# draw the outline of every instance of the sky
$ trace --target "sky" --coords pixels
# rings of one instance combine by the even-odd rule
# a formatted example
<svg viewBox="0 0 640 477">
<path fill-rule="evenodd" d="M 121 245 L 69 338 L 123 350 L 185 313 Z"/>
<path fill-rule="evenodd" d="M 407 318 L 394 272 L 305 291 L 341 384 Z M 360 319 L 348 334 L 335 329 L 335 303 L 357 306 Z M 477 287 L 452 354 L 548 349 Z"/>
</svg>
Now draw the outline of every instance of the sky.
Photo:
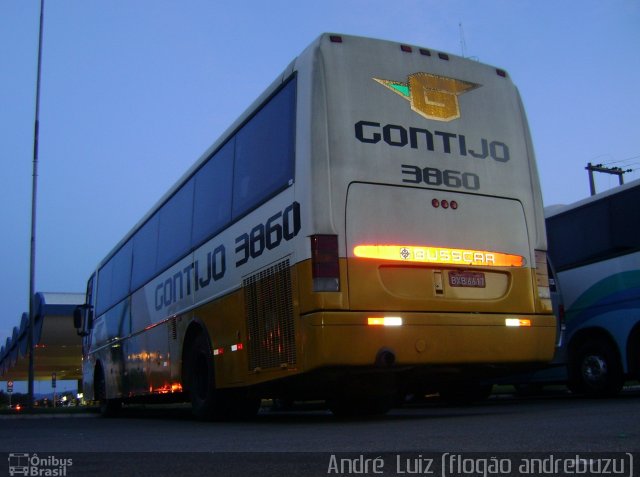
<svg viewBox="0 0 640 477">
<path fill-rule="evenodd" d="M 82 292 L 93 268 L 213 142 L 308 44 L 325 31 L 387 39 L 470 57 L 507 70 L 522 95 L 536 152 L 545 205 L 574 202 L 589 195 L 587 163 L 602 163 L 634 170 L 624 175 L 626 181 L 640 178 L 640 60 L 640 2 L 636 0 L 385 0 L 261 1 L 239 0 L 45 0 L 40 119 L 36 244 L 36 291 Z M 0 345 L 28 309 L 31 195 L 39 8 L 40 0 L 0 0 L 0 182 L 2 186 L 0 268 Z M 596 184 L 598 192 L 617 185 L 617 177 L 597 173 Z"/>
</svg>

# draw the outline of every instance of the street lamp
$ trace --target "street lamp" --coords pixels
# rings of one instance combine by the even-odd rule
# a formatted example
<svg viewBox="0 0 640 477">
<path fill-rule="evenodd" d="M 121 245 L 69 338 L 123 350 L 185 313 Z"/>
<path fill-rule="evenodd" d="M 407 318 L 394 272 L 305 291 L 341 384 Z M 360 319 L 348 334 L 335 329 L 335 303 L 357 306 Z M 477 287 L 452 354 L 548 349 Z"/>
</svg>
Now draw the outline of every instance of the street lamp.
<svg viewBox="0 0 640 477">
<path fill-rule="evenodd" d="M 33 410 L 34 388 L 34 344 L 35 308 L 35 273 L 36 229 L 36 204 L 37 192 L 38 158 L 39 120 L 40 98 L 41 69 L 42 59 L 43 27 L 44 0 L 41 0 L 40 7 L 38 54 L 37 71 L 36 94 L 33 157 L 32 192 L 31 227 L 30 252 L 30 276 L 29 299 L 29 316 L 28 339 L 29 352 L 28 375 L 28 409 Z"/>
</svg>

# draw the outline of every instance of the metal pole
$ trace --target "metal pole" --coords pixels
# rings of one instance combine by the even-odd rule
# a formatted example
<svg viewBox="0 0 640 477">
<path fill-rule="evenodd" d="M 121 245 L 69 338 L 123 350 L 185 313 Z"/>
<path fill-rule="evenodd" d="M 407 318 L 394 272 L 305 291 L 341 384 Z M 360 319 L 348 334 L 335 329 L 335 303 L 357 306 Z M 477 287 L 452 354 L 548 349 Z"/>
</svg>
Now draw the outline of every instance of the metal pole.
<svg viewBox="0 0 640 477">
<path fill-rule="evenodd" d="M 53 390 L 53 408 L 56 408 L 56 374 L 54 371 L 52 374 L 52 383 L 51 383 Z"/>
<path fill-rule="evenodd" d="M 590 194 L 591 196 L 595 195 L 595 183 L 593 173 L 592 164 L 588 162 L 588 165 L 586 169 L 588 170 L 590 186 Z"/>
<path fill-rule="evenodd" d="M 28 409 L 33 409 L 34 399 L 34 348 L 35 304 L 35 269 L 36 247 L 36 219 L 38 160 L 39 118 L 42 53 L 44 0 L 41 0 L 40 5 L 39 32 L 36 95 L 33 158 L 32 191 L 30 257 L 29 317 L 28 340 L 29 349 L 28 390 Z"/>
</svg>

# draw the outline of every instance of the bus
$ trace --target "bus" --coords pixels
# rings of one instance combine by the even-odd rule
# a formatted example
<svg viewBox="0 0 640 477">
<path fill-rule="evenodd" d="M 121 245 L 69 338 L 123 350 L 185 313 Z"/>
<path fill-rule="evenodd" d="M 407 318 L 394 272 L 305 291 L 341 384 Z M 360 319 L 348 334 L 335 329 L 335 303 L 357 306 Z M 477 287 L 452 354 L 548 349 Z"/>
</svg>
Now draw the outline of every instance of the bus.
<svg viewBox="0 0 640 477">
<path fill-rule="evenodd" d="M 519 93 L 504 70 L 442 52 L 405 44 L 336 34 L 323 34 L 300 54 L 111 251 L 88 280 L 85 305 L 75 315 L 77 331 L 84 336 L 83 377 L 85 399 L 100 401 L 104 413 L 112 413 L 124 402 L 159 397 L 190 400 L 195 415 L 206 419 L 254 415 L 262 399 L 325 400 L 336 415 L 384 413 L 399 395 L 435 389 L 445 394 L 486 392 L 485 378 L 504 371 L 547 363 L 553 356 L 558 326 L 550 306 L 543 208 L 533 149 Z"/>
<path fill-rule="evenodd" d="M 616 395 L 622 388 L 626 380 L 640 379 L 640 208 L 640 179 L 601 193 L 567 206 L 553 206 L 545 208 L 549 262 L 552 267 L 552 288 L 558 316 L 564 323 L 563 339 L 550 370 L 535 377 L 535 382 L 565 382 L 573 393 L 604 397 Z"/>
</svg>

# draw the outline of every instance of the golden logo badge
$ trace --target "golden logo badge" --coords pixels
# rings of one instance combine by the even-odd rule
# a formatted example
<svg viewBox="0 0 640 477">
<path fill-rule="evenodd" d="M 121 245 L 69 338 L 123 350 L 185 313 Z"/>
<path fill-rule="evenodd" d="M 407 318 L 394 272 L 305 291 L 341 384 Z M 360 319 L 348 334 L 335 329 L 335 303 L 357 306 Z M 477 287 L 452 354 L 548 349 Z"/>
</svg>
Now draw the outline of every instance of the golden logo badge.
<svg viewBox="0 0 640 477">
<path fill-rule="evenodd" d="M 406 83 L 395 81 L 373 78 L 376 81 L 409 101 L 413 111 L 428 119 L 446 122 L 459 118 L 460 112 L 458 96 L 480 86 L 480 85 L 464 81 L 422 72 L 410 74 Z"/>
</svg>

